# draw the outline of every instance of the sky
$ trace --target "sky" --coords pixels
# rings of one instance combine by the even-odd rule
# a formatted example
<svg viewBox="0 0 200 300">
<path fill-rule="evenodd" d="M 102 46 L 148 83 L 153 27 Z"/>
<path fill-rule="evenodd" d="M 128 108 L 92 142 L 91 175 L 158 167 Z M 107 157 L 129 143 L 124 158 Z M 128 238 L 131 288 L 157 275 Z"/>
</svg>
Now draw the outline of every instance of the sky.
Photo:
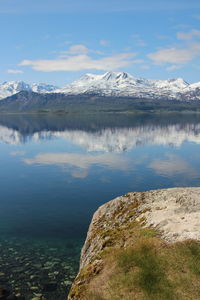
<svg viewBox="0 0 200 300">
<path fill-rule="evenodd" d="M 200 0 L 194 0 L 150 0 L 73 0 L 0 0 L 0 34 L 1 38 L 0 53 L 0 82 L 9 81 L 42 82 L 56 85 L 61 87 L 71 82 L 86 73 L 102 74 L 108 71 L 122 71 L 127 72 L 136 77 L 142 77 L 150 79 L 164 79 L 181 77 L 190 83 L 200 81 Z"/>
</svg>

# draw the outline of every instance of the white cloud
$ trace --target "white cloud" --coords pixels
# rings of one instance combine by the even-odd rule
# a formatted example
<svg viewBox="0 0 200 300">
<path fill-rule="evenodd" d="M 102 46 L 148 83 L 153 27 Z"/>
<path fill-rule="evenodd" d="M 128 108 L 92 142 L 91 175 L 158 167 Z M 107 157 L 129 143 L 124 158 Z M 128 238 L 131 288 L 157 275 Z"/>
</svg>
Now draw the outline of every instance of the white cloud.
<svg viewBox="0 0 200 300">
<path fill-rule="evenodd" d="M 178 69 L 182 66 L 178 65 L 172 65 L 168 67 L 165 69 L 168 71 L 173 71 Z"/>
<path fill-rule="evenodd" d="M 80 44 L 76 44 L 78 45 L 73 45 L 68 48 L 69 49 L 65 51 L 61 51 L 60 54 L 61 54 L 60 56 L 61 58 L 68 57 L 70 55 L 78 55 L 90 53 L 102 54 L 102 52 L 97 50 L 93 50 L 88 48 L 84 45 Z"/>
<path fill-rule="evenodd" d="M 175 67 L 175 66 L 179 67 L 191 61 L 200 55 L 200 43 L 194 43 L 184 48 L 177 48 L 175 47 L 158 50 L 157 52 L 148 54 L 148 56 L 154 63 L 159 65 L 166 64 L 173 64 L 172 69 L 176 68 Z"/>
<path fill-rule="evenodd" d="M 16 151 L 9 153 L 13 156 L 23 156 L 27 153 L 23 151 Z"/>
<path fill-rule="evenodd" d="M 66 53 L 71 54 L 85 54 L 91 51 L 85 46 L 81 44 L 77 44 L 77 45 L 70 46 L 68 51 L 66 51 Z"/>
<path fill-rule="evenodd" d="M 138 46 L 144 47 L 148 45 L 142 40 L 138 40 L 136 43 L 137 47 Z"/>
<path fill-rule="evenodd" d="M 178 32 L 177 34 L 177 38 L 180 40 L 191 40 L 195 37 L 200 37 L 200 30 L 192 29 L 194 30 L 192 30 L 188 32 Z"/>
<path fill-rule="evenodd" d="M 107 40 L 102 40 L 99 42 L 101 46 L 107 46 L 111 43 Z"/>
<path fill-rule="evenodd" d="M 184 64 L 188 62 L 193 59 L 194 55 L 192 50 L 188 49 L 169 48 L 165 49 L 162 49 L 154 53 L 149 54 L 148 57 L 153 60 L 156 64 L 163 64 L 167 63 L 180 64 Z"/>
<path fill-rule="evenodd" d="M 139 46 L 143 47 L 147 45 L 143 40 L 140 35 L 141 34 L 133 34 L 132 33 L 131 38 L 135 40 L 135 44 L 138 46 Z"/>
<path fill-rule="evenodd" d="M 69 41 L 65 41 L 64 44 L 67 45 L 71 44 L 73 42 Z"/>
<path fill-rule="evenodd" d="M 10 69 L 6 70 L 7 73 L 14 74 L 21 74 L 24 72 L 22 70 L 16 69 Z"/>
<path fill-rule="evenodd" d="M 140 38 L 140 34 L 133 34 L 130 36 L 134 39 L 139 39 Z"/>
<path fill-rule="evenodd" d="M 171 37 L 167 35 L 158 34 L 160 35 L 157 35 L 157 38 L 160 40 L 167 40 Z"/>
<path fill-rule="evenodd" d="M 110 56 L 104 57 L 99 59 L 95 59 L 90 56 L 86 54 L 82 54 L 70 56 L 62 59 L 44 60 L 23 60 L 18 66 L 31 66 L 34 70 L 46 72 L 57 71 L 71 71 L 90 70 L 94 69 L 95 70 L 102 70 L 106 71 L 111 70 L 115 70 L 135 63 L 140 63 L 140 60 L 132 60 L 137 55 L 133 51 L 128 53 L 121 53 Z"/>
<path fill-rule="evenodd" d="M 142 65 L 139 67 L 144 70 L 146 70 L 150 69 L 150 66 L 146 64 Z"/>
<path fill-rule="evenodd" d="M 171 28 L 178 29 L 182 29 L 191 28 L 191 25 L 187 24 L 178 24 L 174 26 Z"/>
<path fill-rule="evenodd" d="M 200 43 L 199 42 L 195 42 L 197 43 L 193 43 L 191 46 L 191 49 L 197 54 L 195 55 L 200 55 Z"/>
<path fill-rule="evenodd" d="M 177 31 L 176 36 L 178 40 L 182 41 L 182 43 L 174 47 L 169 47 L 160 49 L 154 53 L 150 53 L 147 55 L 155 64 L 160 65 L 168 65 L 166 69 L 167 71 L 171 71 L 179 68 L 196 58 L 200 56 L 200 42 L 195 41 L 195 39 L 200 38 L 200 30 L 194 29 L 193 29 L 187 32 L 178 32 Z"/>
</svg>

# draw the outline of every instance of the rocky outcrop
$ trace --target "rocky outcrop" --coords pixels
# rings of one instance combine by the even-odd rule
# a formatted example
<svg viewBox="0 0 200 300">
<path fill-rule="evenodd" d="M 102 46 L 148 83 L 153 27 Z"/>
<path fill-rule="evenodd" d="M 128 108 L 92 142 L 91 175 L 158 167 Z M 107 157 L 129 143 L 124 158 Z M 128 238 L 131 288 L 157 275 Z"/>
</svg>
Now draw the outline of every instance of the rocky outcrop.
<svg viewBox="0 0 200 300">
<path fill-rule="evenodd" d="M 73 292 L 77 286 L 80 287 L 90 280 L 87 276 L 82 277 L 82 271 L 90 267 L 93 273 L 99 273 L 101 269 L 102 260 L 99 254 L 107 248 L 111 247 L 120 248 L 125 248 L 129 246 L 130 240 L 129 228 L 134 224 L 138 224 L 143 228 L 152 228 L 157 231 L 161 239 L 167 243 L 184 241 L 190 239 L 200 241 L 200 188 L 172 188 L 170 189 L 156 190 L 138 193 L 129 193 L 123 196 L 117 198 L 101 206 L 95 213 L 88 231 L 87 237 L 81 253 L 80 267 L 80 271 L 73 285 L 68 299 L 82 299 Z"/>
</svg>

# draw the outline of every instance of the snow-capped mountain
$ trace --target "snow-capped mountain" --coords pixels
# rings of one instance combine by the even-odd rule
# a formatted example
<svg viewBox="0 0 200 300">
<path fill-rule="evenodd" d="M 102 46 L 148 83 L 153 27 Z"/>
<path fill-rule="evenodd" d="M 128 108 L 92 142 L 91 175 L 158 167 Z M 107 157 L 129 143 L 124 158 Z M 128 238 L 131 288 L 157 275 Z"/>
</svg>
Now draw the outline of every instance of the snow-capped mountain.
<svg viewBox="0 0 200 300">
<path fill-rule="evenodd" d="M 187 99 L 200 99 L 200 82 L 190 85 L 181 78 L 172 79 L 166 80 L 150 80 L 142 78 L 137 78 L 127 73 L 123 72 L 108 72 L 102 75 L 86 74 L 76 81 L 68 85 L 62 89 L 57 90 L 56 92 L 68 94 L 98 94 L 106 96 L 129 96 L 141 98 L 150 98 L 157 99 L 161 98 L 172 99 L 184 99 L 184 95 L 188 95 Z"/>
<path fill-rule="evenodd" d="M 0 99 L 2 99 L 17 93 L 23 90 L 26 91 L 27 91 L 31 90 L 30 85 L 25 83 L 26 82 L 19 82 L 11 81 L 9 82 L 5 82 L 2 84 L 0 84 Z"/>
<path fill-rule="evenodd" d="M 31 85 L 30 86 L 30 87 L 33 92 L 42 93 L 46 93 L 53 92 L 59 88 L 53 85 L 41 83 L 35 83 Z"/>
<path fill-rule="evenodd" d="M 107 96 L 115 95 L 116 96 L 122 96 L 131 95 L 136 92 L 143 92 L 153 87 L 150 81 L 145 79 L 139 79 L 134 77 L 127 73 L 121 72 L 108 72 L 102 75 L 86 74 L 77 80 L 57 92 L 62 92 L 66 94 L 72 94 L 91 93 L 95 93 Z"/>
<path fill-rule="evenodd" d="M 0 99 L 2 99 L 22 91 L 31 91 L 39 93 L 61 93 L 66 95 L 93 94 L 103 96 L 116 96 L 127 97 L 127 96 L 147 99 L 160 99 L 193 100 L 200 100 L 200 82 L 191 84 L 189 84 L 181 78 L 170 79 L 166 80 L 152 80 L 141 78 L 137 78 L 125 72 L 108 72 L 102 75 L 86 74 L 79 79 L 67 85 L 63 88 L 58 88 L 54 86 L 46 84 L 34 84 L 30 85 L 23 82 L 6 82 L 0 85 Z"/>
<path fill-rule="evenodd" d="M 47 93 L 52 92 L 58 88 L 52 85 L 44 84 L 45 83 L 33 84 L 31 85 L 26 83 L 22 81 L 12 81 L 8 82 L 4 82 L 3 84 L 0 84 L 0 99 L 2 99 L 13 95 L 21 91 L 31 91 L 39 93 Z"/>
</svg>

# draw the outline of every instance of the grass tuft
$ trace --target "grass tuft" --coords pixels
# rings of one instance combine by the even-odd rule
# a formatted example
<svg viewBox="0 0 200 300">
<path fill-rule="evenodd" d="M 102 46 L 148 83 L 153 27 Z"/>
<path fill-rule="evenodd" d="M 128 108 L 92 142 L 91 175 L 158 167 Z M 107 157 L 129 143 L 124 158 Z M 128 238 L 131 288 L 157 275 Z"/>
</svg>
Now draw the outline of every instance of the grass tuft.
<svg viewBox="0 0 200 300">
<path fill-rule="evenodd" d="M 186 243 L 182 244 L 181 251 L 181 253 L 185 256 L 186 260 L 187 262 L 188 260 L 190 270 L 195 274 L 195 275 L 200 276 L 200 244 L 195 241 L 191 240 L 192 241 L 187 241 Z"/>
<path fill-rule="evenodd" d="M 111 229 L 103 230 L 97 233 L 104 239 L 103 249 L 94 257 L 102 261 L 100 269 L 93 262 L 81 270 L 78 279 L 78 284 L 72 289 L 71 294 L 74 293 L 73 300 L 170 300 L 200 300 L 200 242 L 190 240 L 182 242 L 172 243 L 167 243 L 160 237 L 160 233 L 152 228 L 143 228 L 140 223 L 133 221 L 131 222 L 127 221 L 127 224 Z"/>
<path fill-rule="evenodd" d="M 119 266 L 124 274 L 124 282 L 128 287 L 136 285 L 143 290 L 146 295 L 150 298 L 155 298 L 156 294 L 162 295 L 162 299 L 174 299 L 174 292 L 172 284 L 170 283 L 165 274 L 165 263 L 162 257 L 158 253 L 153 244 L 150 240 L 143 240 L 137 247 L 128 249 L 124 251 L 119 255 L 117 260 Z"/>
</svg>

